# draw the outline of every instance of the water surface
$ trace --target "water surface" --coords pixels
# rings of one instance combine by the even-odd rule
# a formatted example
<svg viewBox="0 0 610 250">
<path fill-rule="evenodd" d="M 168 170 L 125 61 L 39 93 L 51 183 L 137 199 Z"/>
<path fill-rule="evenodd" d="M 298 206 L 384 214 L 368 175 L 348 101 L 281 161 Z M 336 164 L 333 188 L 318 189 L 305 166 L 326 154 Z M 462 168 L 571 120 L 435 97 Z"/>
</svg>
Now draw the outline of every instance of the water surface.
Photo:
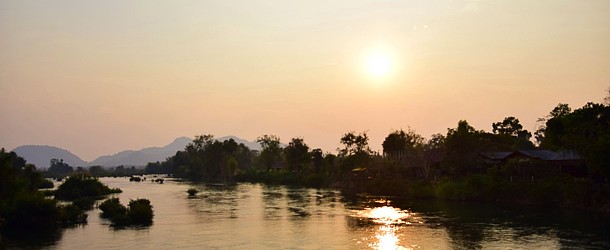
<svg viewBox="0 0 610 250">
<path fill-rule="evenodd" d="M 151 200 L 155 215 L 153 225 L 147 227 L 113 228 L 107 220 L 99 218 L 99 209 L 90 210 L 88 224 L 46 233 L 39 236 L 23 239 L 7 239 L 9 248 L 25 248 L 38 247 L 54 249 L 477 249 L 508 249 L 610 248 L 608 220 L 597 216 L 580 212 L 542 208 L 509 207 L 494 204 L 452 203 L 376 197 L 345 197 L 338 190 L 299 188 L 253 184 L 219 185 L 194 184 L 167 179 L 164 184 L 145 182 L 130 182 L 125 178 L 101 178 L 109 187 L 122 189 L 123 193 L 117 195 L 123 204 L 127 204 L 129 199 L 144 198 Z M 195 196 L 189 197 L 185 190 L 193 187 L 201 191 Z"/>
</svg>

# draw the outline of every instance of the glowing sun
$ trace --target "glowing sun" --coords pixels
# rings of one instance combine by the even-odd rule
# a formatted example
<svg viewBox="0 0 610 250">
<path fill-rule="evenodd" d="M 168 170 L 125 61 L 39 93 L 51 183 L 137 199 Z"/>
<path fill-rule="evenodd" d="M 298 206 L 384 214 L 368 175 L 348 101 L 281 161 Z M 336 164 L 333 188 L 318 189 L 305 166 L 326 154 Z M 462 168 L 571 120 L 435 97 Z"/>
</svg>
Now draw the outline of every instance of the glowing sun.
<svg viewBox="0 0 610 250">
<path fill-rule="evenodd" d="M 369 75 L 373 78 L 378 80 L 383 79 L 387 77 L 392 73 L 393 61 L 389 53 L 382 51 L 373 51 L 366 56 L 364 60 L 364 69 L 367 73 Z"/>
</svg>

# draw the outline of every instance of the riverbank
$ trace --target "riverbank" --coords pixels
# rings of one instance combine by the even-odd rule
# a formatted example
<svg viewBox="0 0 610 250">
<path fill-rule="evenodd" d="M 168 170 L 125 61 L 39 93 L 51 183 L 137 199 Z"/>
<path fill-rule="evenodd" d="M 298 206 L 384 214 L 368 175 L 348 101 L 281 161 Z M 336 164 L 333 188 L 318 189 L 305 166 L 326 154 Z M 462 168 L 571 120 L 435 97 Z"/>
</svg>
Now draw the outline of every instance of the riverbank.
<svg viewBox="0 0 610 250">
<path fill-rule="evenodd" d="M 355 183 L 345 182 L 336 182 L 334 186 L 348 192 L 365 193 L 374 195 L 407 197 L 417 199 L 431 199 L 457 201 L 464 201 L 541 206 L 552 206 L 600 212 L 610 216 L 610 183 L 596 183 L 586 180 L 568 177 L 557 177 L 528 181 L 511 181 L 506 178 L 484 175 L 472 175 L 466 177 L 451 179 L 447 178 L 436 181 L 410 181 L 387 178 L 374 178 Z"/>
<path fill-rule="evenodd" d="M 599 212 L 610 217 L 610 183 L 596 183 L 585 179 L 566 176 L 559 176 L 541 179 L 531 179 L 527 178 L 515 180 L 505 176 L 496 176 L 481 174 L 455 178 L 443 178 L 436 181 L 416 180 L 410 180 L 387 177 L 376 177 L 360 179 L 334 178 L 324 175 L 291 173 L 287 172 L 270 172 L 253 171 L 236 175 L 235 181 L 261 183 L 271 185 L 301 186 L 315 188 L 336 188 L 347 194 L 361 194 L 379 196 L 388 196 L 403 197 L 415 199 L 430 199 L 439 200 L 529 205 L 534 206 L 550 206 Z"/>
</svg>

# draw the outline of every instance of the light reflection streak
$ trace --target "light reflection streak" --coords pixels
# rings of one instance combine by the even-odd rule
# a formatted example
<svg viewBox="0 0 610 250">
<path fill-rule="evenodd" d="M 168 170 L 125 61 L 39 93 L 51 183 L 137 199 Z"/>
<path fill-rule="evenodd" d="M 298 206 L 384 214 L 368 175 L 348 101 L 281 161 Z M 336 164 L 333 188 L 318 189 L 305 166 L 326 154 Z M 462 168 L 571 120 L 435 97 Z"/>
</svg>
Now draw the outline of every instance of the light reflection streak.
<svg viewBox="0 0 610 250">
<path fill-rule="evenodd" d="M 366 218 L 371 220 L 376 223 L 381 224 L 377 229 L 375 233 L 376 242 L 370 243 L 367 245 L 374 249 L 380 249 L 384 250 L 389 249 L 411 249 L 411 248 L 400 246 L 400 240 L 396 232 L 400 229 L 403 224 L 409 225 L 410 223 L 404 220 L 412 216 L 409 212 L 388 206 L 382 206 L 384 207 L 368 208 L 357 212 L 357 216 L 361 218 Z"/>
</svg>

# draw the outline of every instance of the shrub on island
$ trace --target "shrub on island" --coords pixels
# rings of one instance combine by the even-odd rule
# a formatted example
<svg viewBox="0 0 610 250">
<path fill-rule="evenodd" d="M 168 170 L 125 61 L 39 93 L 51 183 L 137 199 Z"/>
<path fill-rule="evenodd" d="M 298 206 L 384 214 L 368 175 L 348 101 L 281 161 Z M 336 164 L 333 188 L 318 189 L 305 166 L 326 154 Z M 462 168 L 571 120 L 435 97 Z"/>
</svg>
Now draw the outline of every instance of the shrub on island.
<svg viewBox="0 0 610 250">
<path fill-rule="evenodd" d="M 154 214 L 149 199 L 139 199 L 130 201 L 128 207 L 121 204 L 118 198 L 111 198 L 106 200 L 99 205 L 99 209 L 103 211 L 100 217 L 108 219 L 112 222 L 113 226 L 147 225 L 151 225 Z"/>
<path fill-rule="evenodd" d="M 63 200 L 74 200 L 85 197 L 98 197 L 114 193 L 118 193 L 123 192 L 118 188 L 112 189 L 100 182 L 97 178 L 85 175 L 80 174 L 78 175 L 74 175 L 69 177 L 65 182 L 61 184 L 55 192 L 55 198 Z"/>
</svg>

